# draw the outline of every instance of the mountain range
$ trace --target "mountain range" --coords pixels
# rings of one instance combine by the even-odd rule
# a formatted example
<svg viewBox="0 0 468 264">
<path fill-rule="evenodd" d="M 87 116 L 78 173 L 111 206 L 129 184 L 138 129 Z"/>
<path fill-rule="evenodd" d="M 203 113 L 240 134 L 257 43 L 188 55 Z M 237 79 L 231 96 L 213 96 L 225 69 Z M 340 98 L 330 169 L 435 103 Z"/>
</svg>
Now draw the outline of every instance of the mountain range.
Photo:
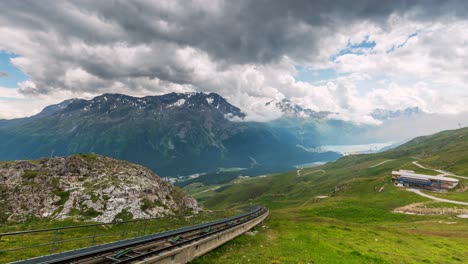
<svg viewBox="0 0 468 264">
<path fill-rule="evenodd" d="M 72 99 L 47 107 L 39 114 L 26 118 L 0 121 L 0 160 L 32 159 L 51 156 L 63 156 L 79 153 L 88 153 L 92 152 L 133 162 L 146 166 L 163 176 L 189 175 L 194 173 L 215 171 L 219 168 L 243 168 L 252 173 L 270 172 L 291 169 L 293 165 L 310 162 L 335 160 L 341 155 L 333 152 L 317 153 L 310 153 L 296 146 L 302 143 L 295 133 L 287 127 L 266 123 L 242 121 L 245 115 L 240 109 L 232 105 L 219 95 L 214 93 L 172 93 L 164 95 L 138 98 L 120 94 L 104 94 L 90 100 Z"/>
<path fill-rule="evenodd" d="M 400 110 L 396 110 L 376 109 L 371 112 L 371 116 L 375 119 L 381 121 L 389 120 L 402 117 L 409 117 L 416 116 L 424 112 L 418 107 L 409 107 L 411 108 L 407 108 Z"/>
<path fill-rule="evenodd" d="M 273 107 L 282 112 L 283 116 L 269 122 L 247 122 L 245 113 L 216 93 L 193 92 L 189 93 L 172 93 L 156 96 L 136 97 L 120 94 L 103 94 L 90 100 L 72 99 L 48 106 L 39 113 L 30 117 L 7 120 L 0 120 L 0 160 L 36 159 L 41 157 L 66 156 L 78 153 L 95 153 L 129 161 L 145 166 L 164 177 L 186 176 L 198 173 L 207 173 L 207 178 L 219 177 L 220 170 L 233 177 L 241 174 L 251 175 L 289 170 L 299 164 L 337 160 L 342 154 L 331 151 L 310 151 L 326 145 L 364 144 L 389 141 L 398 142 L 436 130 L 451 128 L 453 121 L 448 118 L 427 114 L 417 107 L 400 110 L 375 109 L 370 115 L 383 123 L 379 126 L 355 123 L 331 118 L 335 113 L 304 108 L 286 99 L 265 102 L 266 108 Z M 439 118 L 438 127 L 431 126 L 435 116 Z M 411 128 L 418 123 L 418 129 Z"/>
</svg>

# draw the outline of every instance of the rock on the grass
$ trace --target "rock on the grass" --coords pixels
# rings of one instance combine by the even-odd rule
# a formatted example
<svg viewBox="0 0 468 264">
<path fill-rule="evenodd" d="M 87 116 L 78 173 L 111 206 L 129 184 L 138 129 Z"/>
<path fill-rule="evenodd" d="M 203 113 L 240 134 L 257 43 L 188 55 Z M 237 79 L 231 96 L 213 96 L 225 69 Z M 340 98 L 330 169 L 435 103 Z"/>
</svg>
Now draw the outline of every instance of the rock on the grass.
<svg viewBox="0 0 468 264">
<path fill-rule="evenodd" d="M 36 161 L 0 162 L 0 221 L 22 221 L 32 217 L 56 219 L 63 219 L 71 217 L 102 222 L 109 222 L 119 219 L 156 217 L 161 216 L 192 213 L 198 213 L 200 208 L 196 200 L 188 195 L 180 189 L 164 181 L 150 170 L 144 167 L 124 161 L 93 154 L 54 158 L 46 158 Z"/>
</svg>

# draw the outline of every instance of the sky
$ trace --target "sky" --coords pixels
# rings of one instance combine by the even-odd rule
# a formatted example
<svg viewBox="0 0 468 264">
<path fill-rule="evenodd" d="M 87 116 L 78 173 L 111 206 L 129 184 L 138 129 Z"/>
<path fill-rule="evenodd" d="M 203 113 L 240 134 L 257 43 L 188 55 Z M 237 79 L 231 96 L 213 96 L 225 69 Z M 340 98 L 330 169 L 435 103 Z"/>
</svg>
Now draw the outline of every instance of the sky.
<svg viewBox="0 0 468 264">
<path fill-rule="evenodd" d="M 71 98 L 90 98 L 105 93 L 122 93 L 137 96 L 156 95 L 171 92 L 217 92 L 247 113 L 247 120 L 268 121 L 278 117 L 282 114 L 266 107 L 265 103 L 273 100 L 288 99 L 311 110 L 339 112 L 339 118 L 359 123 L 376 123 L 369 114 L 375 109 L 403 109 L 416 106 L 429 113 L 458 114 L 468 111 L 468 1 L 363 1 L 254 0 L 226 1 L 219 0 L 165 1 L 136 0 L 132 1 L 14 1 L 0 0 L 0 106 L 0 118 L 17 118 L 36 114 L 45 106 Z"/>
</svg>

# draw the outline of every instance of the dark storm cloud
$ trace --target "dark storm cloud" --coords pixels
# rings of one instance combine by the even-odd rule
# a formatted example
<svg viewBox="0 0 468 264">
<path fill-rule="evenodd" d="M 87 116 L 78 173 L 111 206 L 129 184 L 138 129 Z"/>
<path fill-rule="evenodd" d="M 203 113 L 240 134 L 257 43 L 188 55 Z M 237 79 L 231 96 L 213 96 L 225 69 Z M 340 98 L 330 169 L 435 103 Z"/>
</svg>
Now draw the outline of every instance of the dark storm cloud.
<svg viewBox="0 0 468 264">
<path fill-rule="evenodd" d="M 161 1 L 74 1 L 70 2 L 42 1 L 5 1 L 0 4 L 0 8 L 4 11 L 1 16 L 4 23 L 45 32 L 58 31 L 65 40 L 79 39 L 92 44 L 108 44 L 120 41 L 132 44 L 150 44 L 155 41 L 172 43 L 194 47 L 204 50 L 216 58 L 230 63 L 269 62 L 285 55 L 298 59 L 313 59 L 318 53 L 317 42 L 322 35 L 358 21 L 367 20 L 384 24 L 389 16 L 394 13 L 403 13 L 421 20 L 434 19 L 440 16 L 464 16 L 468 13 L 466 1 L 348 1 L 321 1 L 299 0 L 293 1 L 271 0 L 258 0 L 254 1 L 226 1 L 211 9 L 218 2 L 214 1 L 169 1 L 165 4 Z M 94 29 L 91 22 L 82 17 L 71 15 L 71 10 L 76 10 L 84 14 L 94 15 L 103 20 L 116 26 L 119 32 Z M 158 23 L 168 26 L 157 27 Z M 307 50 L 307 58 L 303 57 Z"/>
<path fill-rule="evenodd" d="M 182 1 L 82 1 L 0 1 L 0 29 L 10 33 L 12 38 L 19 36 L 16 42 L 0 37 L 0 47 L 24 57 L 29 61 L 18 61 L 17 65 L 31 77 L 36 87 L 24 87 L 23 92 L 47 93 L 59 89 L 92 92 L 100 92 L 111 86 L 112 82 L 120 82 L 132 89 L 139 87 L 133 79 L 161 80 L 166 83 L 183 84 L 198 86 L 205 85 L 197 80 L 194 71 L 202 66 L 198 61 L 189 63 L 185 54 L 192 49 L 207 54 L 211 62 L 221 69 L 243 64 L 266 65 L 275 63 L 286 56 L 298 64 L 314 64 L 321 54 L 320 40 L 339 31 L 343 32 L 356 23 L 368 21 L 384 28 L 390 15 L 395 14 L 417 20 L 464 17 L 468 12 L 466 1 L 381 1 L 370 0 L 314 1 L 307 0 L 285 1 L 281 0 L 223 1 L 206 0 Z M 197 58 L 205 63 L 207 58 Z"/>
<path fill-rule="evenodd" d="M 254 1 L 224 1 L 218 9 L 212 12 L 199 6 L 211 6 L 214 1 L 207 1 L 194 6 L 194 4 L 182 4 L 184 9 L 179 12 L 173 12 L 159 9 L 145 2 L 131 2 L 116 3 L 105 1 L 91 1 L 89 11 L 96 11 L 106 20 L 115 22 L 126 32 L 130 40 L 139 43 L 149 43 L 156 39 L 199 48 L 219 59 L 234 63 L 269 62 L 286 55 L 299 59 L 304 58 L 304 54 L 308 53 L 308 59 L 313 59 L 319 51 L 317 43 L 322 35 L 332 32 L 338 28 L 351 24 L 357 21 L 368 20 L 379 23 L 385 23 L 389 15 L 396 13 L 406 13 L 419 19 L 432 19 L 443 15 L 466 16 L 468 4 L 464 1 L 450 1 L 446 2 L 434 1 L 325 1 L 298 0 L 294 1 L 274 1 L 258 0 Z M 174 25 L 174 29 L 165 32 L 152 27 L 148 22 L 152 21 L 165 21 L 170 25 Z"/>
</svg>

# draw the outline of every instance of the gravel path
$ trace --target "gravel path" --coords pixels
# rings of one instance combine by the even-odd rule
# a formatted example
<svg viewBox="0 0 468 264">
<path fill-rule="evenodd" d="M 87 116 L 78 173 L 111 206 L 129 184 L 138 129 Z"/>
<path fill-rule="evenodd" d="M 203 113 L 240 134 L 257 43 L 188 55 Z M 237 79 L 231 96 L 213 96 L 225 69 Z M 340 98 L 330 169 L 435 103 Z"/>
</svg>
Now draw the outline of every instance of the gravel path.
<svg viewBox="0 0 468 264">
<path fill-rule="evenodd" d="M 440 173 L 444 176 L 458 177 L 459 178 L 468 179 L 468 177 L 457 175 L 453 173 L 446 171 L 435 169 L 428 168 L 418 163 L 418 161 L 414 161 L 413 164 L 423 169 L 432 170 Z"/>
<path fill-rule="evenodd" d="M 388 159 L 390 160 L 386 160 L 375 165 L 368 167 L 369 168 L 373 168 L 381 165 L 388 162 L 393 161 L 393 159 Z"/>
<path fill-rule="evenodd" d="M 407 190 L 415 193 L 419 195 L 436 201 L 443 202 L 451 203 L 455 204 L 464 205 L 468 206 L 468 202 L 464 202 L 451 200 L 435 197 L 424 193 L 417 189 L 408 188 Z"/>
<path fill-rule="evenodd" d="M 297 176 L 303 176 L 318 172 L 326 173 L 325 172 L 325 171 L 321 169 L 317 170 L 316 170 L 302 174 L 301 175 L 299 170 L 298 169 Z"/>
</svg>

